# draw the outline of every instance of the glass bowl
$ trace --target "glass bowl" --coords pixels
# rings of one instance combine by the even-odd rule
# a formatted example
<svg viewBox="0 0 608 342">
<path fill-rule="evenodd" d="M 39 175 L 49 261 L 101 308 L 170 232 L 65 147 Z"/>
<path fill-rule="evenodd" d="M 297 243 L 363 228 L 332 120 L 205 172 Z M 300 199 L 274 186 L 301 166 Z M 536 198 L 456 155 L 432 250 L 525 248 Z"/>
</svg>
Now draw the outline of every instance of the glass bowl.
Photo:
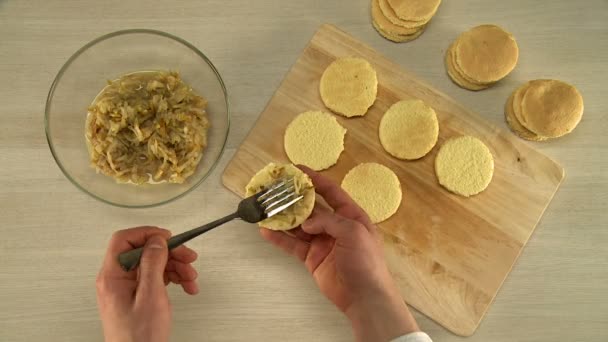
<svg viewBox="0 0 608 342">
<path fill-rule="evenodd" d="M 137 208 L 161 205 L 183 196 L 201 184 L 215 167 L 223 152 L 229 131 L 229 112 L 227 94 L 222 78 L 209 59 L 193 45 L 175 36 L 155 30 L 135 29 L 114 32 L 95 39 L 77 51 L 62 67 L 50 88 L 45 109 L 45 129 L 49 146 L 55 160 L 67 178 L 80 189 L 97 199 L 116 206 Z M 207 113 L 211 125 L 208 131 L 208 144 L 195 173 L 182 184 L 163 183 L 138 185 L 118 183 L 112 178 L 97 172 L 91 167 L 85 137 L 85 125 L 87 109 L 109 80 L 114 80 L 128 72 L 162 70 L 179 71 L 183 80 L 208 101 Z"/>
</svg>

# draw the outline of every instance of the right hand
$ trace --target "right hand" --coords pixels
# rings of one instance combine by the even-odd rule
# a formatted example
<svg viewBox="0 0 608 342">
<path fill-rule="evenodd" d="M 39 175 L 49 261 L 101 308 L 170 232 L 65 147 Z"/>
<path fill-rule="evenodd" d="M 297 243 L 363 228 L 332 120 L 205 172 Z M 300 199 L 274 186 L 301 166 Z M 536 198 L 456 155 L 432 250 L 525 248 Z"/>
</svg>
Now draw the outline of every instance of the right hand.
<svg viewBox="0 0 608 342">
<path fill-rule="evenodd" d="M 166 243 L 171 234 L 168 230 L 152 227 L 137 227 L 116 232 L 110 241 L 102 267 L 97 278 L 97 299 L 105 340 L 114 342 L 121 341 L 168 341 L 171 327 L 171 308 L 166 286 L 170 282 L 180 284 L 186 293 L 195 295 L 198 291 L 197 273 L 191 264 L 196 260 L 198 254 L 184 245 L 169 251 Z M 131 271 L 123 271 L 118 262 L 118 256 L 122 253 L 143 246 L 144 250 L 139 266 Z"/>
<path fill-rule="evenodd" d="M 376 226 L 371 221 L 366 213 L 335 183 L 306 167 L 299 167 L 311 177 L 317 193 L 332 207 L 333 211 L 317 204 L 309 218 L 289 235 L 282 232 L 260 229 L 261 235 L 267 240 L 303 262 L 323 294 L 351 319 L 358 341 L 388 341 L 396 337 L 419 330 L 417 325 L 403 301 L 386 265 Z"/>
</svg>

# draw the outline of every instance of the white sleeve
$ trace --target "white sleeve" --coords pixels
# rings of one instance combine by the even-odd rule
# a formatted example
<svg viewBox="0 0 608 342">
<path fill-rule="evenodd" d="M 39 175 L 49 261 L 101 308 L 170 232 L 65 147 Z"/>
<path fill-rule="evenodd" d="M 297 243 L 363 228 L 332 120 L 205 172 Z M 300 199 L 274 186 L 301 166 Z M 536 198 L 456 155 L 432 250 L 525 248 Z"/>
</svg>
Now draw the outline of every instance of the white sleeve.
<svg viewBox="0 0 608 342">
<path fill-rule="evenodd" d="M 391 342 L 432 342 L 431 338 L 425 333 L 423 332 L 416 332 L 405 335 L 404 335 L 392 340 Z"/>
</svg>

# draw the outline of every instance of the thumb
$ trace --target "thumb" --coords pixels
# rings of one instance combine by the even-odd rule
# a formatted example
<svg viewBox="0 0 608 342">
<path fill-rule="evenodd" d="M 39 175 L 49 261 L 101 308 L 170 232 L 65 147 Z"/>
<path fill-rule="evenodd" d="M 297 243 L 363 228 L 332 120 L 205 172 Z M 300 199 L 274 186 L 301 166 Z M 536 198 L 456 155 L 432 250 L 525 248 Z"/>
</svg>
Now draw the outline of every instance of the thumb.
<svg viewBox="0 0 608 342">
<path fill-rule="evenodd" d="M 312 214 L 301 226 L 303 231 L 312 235 L 322 234 L 323 233 L 331 236 L 341 243 L 351 244 L 352 243 L 356 243 L 356 240 L 361 238 L 361 234 L 365 234 L 367 231 L 365 227 L 360 222 L 348 219 L 334 213 L 324 208 L 315 207 Z"/>
<path fill-rule="evenodd" d="M 168 252 L 167 241 L 162 235 L 152 235 L 146 242 L 143 251 L 142 256 L 140 261 L 139 272 L 138 292 L 145 294 L 157 295 L 159 290 L 165 291 L 164 277 L 163 279 L 165 269 L 168 259 Z"/>
</svg>

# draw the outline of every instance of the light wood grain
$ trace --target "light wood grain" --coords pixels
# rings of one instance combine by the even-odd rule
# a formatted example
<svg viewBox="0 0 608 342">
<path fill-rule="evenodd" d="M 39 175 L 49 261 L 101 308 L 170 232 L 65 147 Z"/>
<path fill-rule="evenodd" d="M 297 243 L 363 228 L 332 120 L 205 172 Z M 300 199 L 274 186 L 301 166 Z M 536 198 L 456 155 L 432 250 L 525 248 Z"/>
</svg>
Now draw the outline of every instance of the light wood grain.
<svg viewBox="0 0 608 342">
<path fill-rule="evenodd" d="M 363 118 L 348 119 L 338 116 L 338 120 L 347 130 L 345 149 L 337 164 L 322 173 L 339 184 L 349 170 L 360 163 L 375 162 L 388 166 L 397 174 L 404 190 L 404 198 L 395 216 L 378 225 L 382 231 L 387 261 L 406 301 L 453 332 L 467 336 L 473 333 L 559 186 L 564 176 L 562 167 L 525 143 L 508 131 L 499 129 L 365 45 L 332 25 L 322 25 L 287 75 L 224 171 L 223 184 L 237 194 L 244 196 L 244 189 L 250 178 L 269 162 L 289 163 L 280 141 L 289 122 L 304 111 L 324 109 L 318 90 L 321 76 L 326 67 L 337 58 L 352 56 L 361 57 L 369 61 L 378 74 L 378 99 Z M 405 162 L 392 157 L 383 150 L 378 138 L 378 124 L 385 111 L 395 102 L 414 98 L 421 99 L 436 110 L 440 125 L 439 146 L 449 138 L 471 134 L 484 140 L 494 156 L 495 170 L 491 185 L 481 194 L 467 199 L 451 194 L 439 186 L 434 174 L 434 161 L 438 148 L 433 149 L 426 157 L 414 162 Z"/>
<path fill-rule="evenodd" d="M 608 130 L 605 69 L 608 64 L 608 3 L 604 0 L 575 1 L 567 0 L 470 0 L 444 1 L 422 37 L 408 44 L 392 44 L 378 35 L 369 22 L 369 0 L 304 1 L 238 0 L 177 1 L 115 0 L 93 1 L 71 0 L 0 0 L 0 236 L 0 341 L 102 341 L 94 294 L 94 279 L 111 231 L 124 227 L 145 224 L 164 225 L 177 233 L 230 211 L 239 199 L 220 184 L 221 172 L 316 29 L 326 21 L 336 25 L 496 125 L 504 129 L 503 104 L 512 90 L 528 79 L 554 77 L 576 84 L 584 96 L 586 112 L 579 127 L 568 137 L 542 144 L 530 144 L 560 163 L 568 174 L 476 333 L 466 341 L 499 342 L 578 341 L 601 342 L 608 341 L 608 214 Z M 177 202 L 153 209 L 129 210 L 111 207 L 92 199 L 70 184 L 55 165 L 45 141 L 42 118 L 48 89 L 59 68 L 78 48 L 102 34 L 121 29 L 140 27 L 158 29 L 180 36 L 201 49 L 217 66 L 229 90 L 233 123 L 225 155 L 219 167 L 201 187 Z M 348 322 L 320 295 L 304 269 L 296 261 L 269 247 L 248 224 L 232 223 L 192 243 L 200 256 L 196 266 L 200 274 L 202 291 L 197 297 L 188 297 L 171 288 L 174 317 L 172 341 L 353 341 Z M 452 85 L 443 68 L 442 54 L 460 32 L 483 22 L 501 24 L 516 36 L 522 55 L 514 73 L 491 89 L 474 94 Z M 420 325 L 437 341 L 464 341 L 416 312 Z"/>
</svg>

